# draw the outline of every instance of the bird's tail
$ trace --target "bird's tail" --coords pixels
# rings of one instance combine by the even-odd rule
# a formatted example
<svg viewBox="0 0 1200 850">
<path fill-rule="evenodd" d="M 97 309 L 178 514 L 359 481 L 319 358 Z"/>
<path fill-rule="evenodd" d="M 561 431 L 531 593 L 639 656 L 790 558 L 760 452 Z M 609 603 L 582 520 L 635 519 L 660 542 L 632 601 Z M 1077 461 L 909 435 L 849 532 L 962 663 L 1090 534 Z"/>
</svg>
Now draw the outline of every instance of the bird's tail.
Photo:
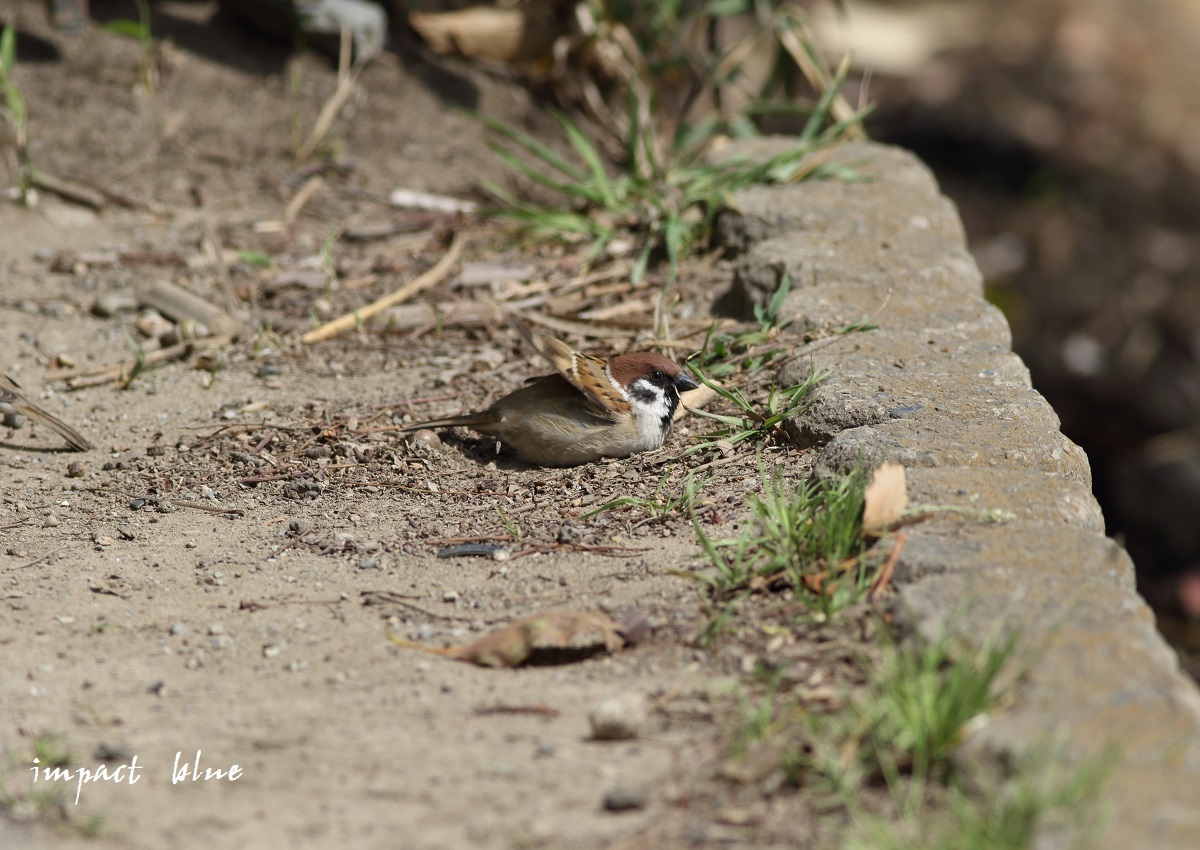
<svg viewBox="0 0 1200 850">
<path fill-rule="evenodd" d="M 93 448 L 93 444 L 76 430 L 44 409 L 27 401 L 25 405 L 14 405 L 16 411 L 49 426 L 64 438 L 71 448 L 77 451 L 87 451 Z"/>
<path fill-rule="evenodd" d="M 63 437 L 75 451 L 89 451 L 94 445 L 76 430 L 49 412 L 25 398 L 19 391 L 19 385 L 6 376 L 0 374 L 0 405 L 6 410 L 46 424 Z"/>
</svg>

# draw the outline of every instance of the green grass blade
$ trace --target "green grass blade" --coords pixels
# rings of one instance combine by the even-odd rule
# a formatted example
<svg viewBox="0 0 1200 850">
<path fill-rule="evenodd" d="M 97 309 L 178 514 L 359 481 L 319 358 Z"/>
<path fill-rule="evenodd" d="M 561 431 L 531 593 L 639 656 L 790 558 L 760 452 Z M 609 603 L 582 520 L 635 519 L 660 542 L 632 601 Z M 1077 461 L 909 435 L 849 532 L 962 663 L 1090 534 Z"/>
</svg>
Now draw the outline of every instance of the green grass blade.
<svg viewBox="0 0 1200 850">
<path fill-rule="evenodd" d="M 583 182 L 587 175 L 581 170 L 551 149 L 531 136 L 494 119 L 473 113 L 467 113 L 490 129 L 507 138 L 574 181 Z"/>
<path fill-rule="evenodd" d="M 144 26 L 137 21 L 126 19 L 117 19 L 105 22 L 100 25 L 101 29 L 117 35 L 139 41 L 144 40 L 148 35 Z"/>
<path fill-rule="evenodd" d="M 11 25 L 6 24 L 0 34 L 0 75 L 7 77 L 15 66 L 16 56 L 15 31 Z"/>
<path fill-rule="evenodd" d="M 672 210 L 667 215 L 663 230 L 663 240 L 667 255 L 670 281 L 674 280 L 679 267 L 681 257 L 686 249 L 685 242 L 686 231 L 678 211 Z"/>
<path fill-rule="evenodd" d="M 817 137 L 821 129 L 831 114 L 833 101 L 839 94 L 849 69 L 847 64 L 843 63 L 833 77 L 829 84 L 821 94 L 809 118 L 798 137 L 803 140 L 809 140 Z M 813 48 L 806 41 L 805 46 L 811 53 Z"/>
<path fill-rule="evenodd" d="M 597 196 L 596 202 L 606 209 L 616 206 L 618 200 L 613 181 L 607 173 L 599 154 L 575 123 L 562 113 L 554 114 L 572 146 L 583 160 L 592 177 L 591 183 Z"/>
<path fill-rule="evenodd" d="M 501 160 L 524 177 L 540 185 L 567 196 L 582 196 L 583 182 L 574 180 L 563 182 L 556 180 L 522 160 L 511 151 L 496 143 L 489 142 L 489 146 Z"/>
</svg>

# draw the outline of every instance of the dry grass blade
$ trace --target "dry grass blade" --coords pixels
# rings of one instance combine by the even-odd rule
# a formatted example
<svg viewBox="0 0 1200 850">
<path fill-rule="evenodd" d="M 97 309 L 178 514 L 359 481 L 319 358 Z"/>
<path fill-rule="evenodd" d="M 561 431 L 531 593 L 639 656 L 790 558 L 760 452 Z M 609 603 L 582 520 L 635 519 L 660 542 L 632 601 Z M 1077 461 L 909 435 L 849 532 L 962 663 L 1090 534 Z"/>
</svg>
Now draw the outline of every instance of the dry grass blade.
<svg viewBox="0 0 1200 850">
<path fill-rule="evenodd" d="M 205 247 L 211 261 L 218 271 L 218 279 L 226 311 L 232 316 L 238 310 L 229 269 L 224 257 L 224 250 L 223 245 L 211 219 L 205 216 L 203 222 L 205 234 Z"/>
<path fill-rule="evenodd" d="M 377 314 L 406 300 L 445 279 L 461 253 L 464 240 L 461 233 L 456 233 L 446 254 L 428 271 L 386 296 L 361 309 L 341 316 L 301 336 L 301 343 L 308 345 L 330 338 L 365 322 Z"/>
<path fill-rule="evenodd" d="M 342 31 L 339 58 L 339 73 L 338 82 L 334 92 L 324 105 L 307 139 L 296 152 L 297 161 L 308 160 L 325 138 L 338 114 L 353 92 L 355 84 L 365 63 L 361 60 L 350 64 L 351 40 L 349 28 L 344 27 Z"/>
<path fill-rule="evenodd" d="M 201 345 L 208 347 L 218 347 L 228 345 L 236 339 L 236 335 L 231 334 L 181 342 L 175 345 L 147 353 L 143 358 L 105 366 L 51 373 L 46 376 L 47 381 L 68 381 L 68 388 L 74 390 L 122 380 L 135 372 L 185 357 Z"/>
<path fill-rule="evenodd" d="M 519 318 L 530 323 L 542 326 L 559 333 L 572 334 L 584 337 L 610 339 L 628 339 L 631 335 L 629 330 L 617 328 L 609 328 L 590 323 L 568 320 L 544 314 L 534 313 L 513 313 Z"/>
<path fill-rule="evenodd" d="M 890 584 L 897 559 L 907 537 L 901 533 L 896 536 L 892 550 L 873 576 L 869 585 L 867 595 L 868 601 L 875 602 L 881 597 Z"/>
<path fill-rule="evenodd" d="M 65 199 L 88 207 L 94 210 L 101 210 L 106 204 L 106 198 L 104 194 L 74 181 L 65 180 L 36 169 L 30 169 L 29 176 L 31 185 L 59 196 Z"/>
<path fill-rule="evenodd" d="M 306 181 L 289 201 L 284 212 L 284 224 L 289 227 L 294 224 L 301 212 L 318 190 L 325 186 L 325 179 L 318 173 Z"/>
<path fill-rule="evenodd" d="M 816 91 L 826 91 L 832 83 L 830 75 L 821 64 L 816 61 L 793 30 L 784 24 L 777 24 L 778 39 Z M 854 120 L 856 111 L 839 92 L 832 99 L 830 106 L 831 112 L 838 121 L 846 123 L 845 134 L 854 140 L 865 140 L 866 134 L 861 124 Z M 843 77 L 850 61 L 848 56 L 842 59 L 842 66 L 837 75 L 838 80 Z M 813 39 L 806 34 L 806 41 L 811 44 Z"/>
</svg>

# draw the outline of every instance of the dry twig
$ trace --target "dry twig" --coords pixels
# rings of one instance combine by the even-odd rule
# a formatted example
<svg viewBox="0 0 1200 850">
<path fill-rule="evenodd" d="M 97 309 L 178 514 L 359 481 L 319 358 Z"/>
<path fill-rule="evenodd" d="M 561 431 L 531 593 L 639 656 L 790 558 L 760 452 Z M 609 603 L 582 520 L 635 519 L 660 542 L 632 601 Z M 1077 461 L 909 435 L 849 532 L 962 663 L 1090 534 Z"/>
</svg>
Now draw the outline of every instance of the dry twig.
<svg viewBox="0 0 1200 850">
<path fill-rule="evenodd" d="M 462 233 L 456 233 L 446 254 L 428 271 L 389 294 L 363 308 L 341 316 L 301 336 L 301 342 L 306 345 L 325 340 L 363 323 L 384 310 L 403 302 L 443 280 L 448 274 L 461 252 L 463 241 Z"/>
</svg>

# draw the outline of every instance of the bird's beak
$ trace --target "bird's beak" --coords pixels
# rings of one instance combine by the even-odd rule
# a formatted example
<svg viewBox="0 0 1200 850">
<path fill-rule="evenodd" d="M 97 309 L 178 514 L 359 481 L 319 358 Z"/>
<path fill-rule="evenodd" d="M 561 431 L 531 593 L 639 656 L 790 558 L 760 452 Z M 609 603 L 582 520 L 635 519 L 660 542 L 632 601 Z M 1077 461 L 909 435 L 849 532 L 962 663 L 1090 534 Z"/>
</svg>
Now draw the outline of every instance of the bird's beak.
<svg viewBox="0 0 1200 850">
<path fill-rule="evenodd" d="M 696 389 L 700 386 L 693 378 L 681 372 L 674 380 L 673 384 L 679 393 Z"/>
</svg>

